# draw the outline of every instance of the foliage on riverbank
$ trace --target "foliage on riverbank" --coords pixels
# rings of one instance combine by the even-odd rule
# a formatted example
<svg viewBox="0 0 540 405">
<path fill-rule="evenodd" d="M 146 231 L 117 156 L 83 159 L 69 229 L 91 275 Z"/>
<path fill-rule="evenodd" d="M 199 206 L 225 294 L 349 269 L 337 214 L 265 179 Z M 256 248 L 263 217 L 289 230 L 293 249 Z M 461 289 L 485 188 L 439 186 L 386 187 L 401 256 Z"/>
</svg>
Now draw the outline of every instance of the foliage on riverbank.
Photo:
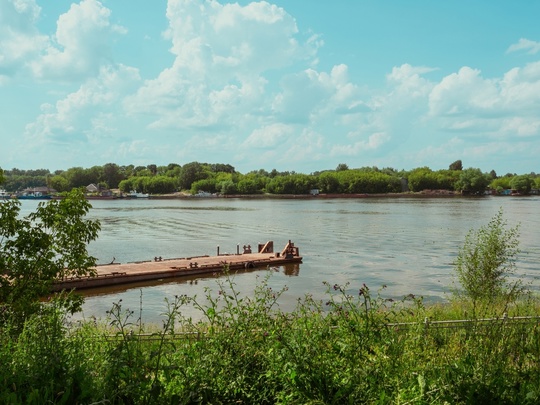
<svg viewBox="0 0 540 405">
<path fill-rule="evenodd" d="M 528 194 L 533 188 L 540 189 L 540 175 L 533 173 L 518 175 L 510 173 L 499 177 L 493 170 L 487 174 L 476 168 L 463 168 L 462 162 L 458 160 L 450 165 L 448 169 L 438 170 L 422 167 L 409 170 L 397 170 L 393 168 L 364 167 L 352 168 L 345 164 L 340 164 L 333 170 L 324 170 L 306 174 L 293 172 L 261 169 L 242 174 L 229 164 L 215 164 L 192 162 L 181 165 L 172 163 L 166 166 L 149 165 L 145 166 L 122 166 L 112 163 L 88 168 L 74 167 L 67 170 L 59 170 L 52 173 L 48 170 L 24 170 L 14 169 L 6 171 L 4 188 L 10 192 L 22 191 L 26 188 L 48 187 L 61 192 L 94 184 L 103 189 L 119 189 L 124 192 L 135 190 L 152 194 L 168 194 L 180 191 L 190 192 L 195 194 L 201 191 L 226 195 L 257 195 L 261 194 L 284 195 L 309 195 L 310 191 L 315 189 L 325 194 L 364 194 L 393 193 L 405 191 L 419 192 L 425 190 L 461 191 L 468 194 L 483 193 L 487 187 L 496 191 L 512 189 L 521 194 Z"/>
<path fill-rule="evenodd" d="M 531 404 L 540 402 L 540 328 L 538 322 L 512 322 L 508 317 L 537 314 L 538 302 L 530 298 L 508 305 L 499 302 L 475 309 L 476 318 L 455 328 L 446 328 L 434 321 L 467 318 L 471 312 L 467 300 L 426 308 L 421 299 L 410 295 L 397 302 L 374 293 L 365 285 L 356 290 L 349 286 L 329 285 L 325 300 L 318 301 L 309 296 L 299 301 L 293 313 L 280 311 L 277 302 L 286 289 L 275 292 L 264 278 L 251 297 L 243 297 L 235 291 L 234 277 L 229 276 L 203 298 L 176 297 L 168 302 L 162 327 L 149 329 L 119 303 L 111 309 L 107 324 L 88 322 L 67 326 L 64 312 L 53 305 L 27 321 L 23 332 L 16 338 L 5 324 L 0 335 L 0 403 L 186 403 L 302 404 L 385 403 L 500 403 Z M 182 311 L 189 304 L 199 309 L 202 321 L 185 318 Z M 479 319 L 486 316 L 494 318 L 485 322 Z"/>
</svg>

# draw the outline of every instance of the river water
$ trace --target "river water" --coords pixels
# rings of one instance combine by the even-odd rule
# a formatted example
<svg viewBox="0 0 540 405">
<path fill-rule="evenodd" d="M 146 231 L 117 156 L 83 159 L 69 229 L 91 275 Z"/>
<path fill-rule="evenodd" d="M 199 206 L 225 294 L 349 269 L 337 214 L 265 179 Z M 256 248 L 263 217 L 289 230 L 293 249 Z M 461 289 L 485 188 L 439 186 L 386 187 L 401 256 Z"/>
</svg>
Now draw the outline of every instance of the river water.
<svg viewBox="0 0 540 405">
<path fill-rule="evenodd" d="M 289 287 L 279 303 L 283 309 L 292 308 L 298 298 L 308 293 L 323 299 L 326 289 L 322 282 L 343 284 L 350 283 L 351 292 L 365 284 L 374 291 L 386 284 L 385 295 L 397 298 L 412 293 L 432 302 L 445 300 L 452 282 L 452 263 L 469 230 L 486 224 L 501 208 L 509 226 L 520 224 L 520 246 L 522 251 L 518 263 L 518 272 L 536 288 L 540 274 L 540 197 L 524 197 L 435 198 L 281 199 L 237 199 L 201 198 L 170 200 L 107 200 L 93 201 L 89 217 L 99 219 L 102 227 L 99 238 L 89 246 L 90 253 L 98 258 L 99 263 L 151 260 L 157 255 L 166 258 L 216 254 L 218 245 L 221 253 L 235 253 L 238 245 L 263 243 L 273 239 L 276 252 L 281 250 L 288 240 L 294 241 L 304 259 L 302 264 L 274 270 L 269 283 L 275 289 Z M 155 282 L 151 285 L 138 285 L 87 292 L 83 316 L 104 316 L 114 302 L 121 300 L 123 307 L 142 312 L 145 321 L 154 321 L 165 309 L 164 300 L 182 294 L 204 296 L 206 287 L 217 291 L 216 276 L 187 280 Z M 233 280 L 238 290 L 247 296 L 267 271 L 259 270 L 236 275 Z M 23 212 L 35 208 L 36 202 L 24 201 Z"/>
</svg>

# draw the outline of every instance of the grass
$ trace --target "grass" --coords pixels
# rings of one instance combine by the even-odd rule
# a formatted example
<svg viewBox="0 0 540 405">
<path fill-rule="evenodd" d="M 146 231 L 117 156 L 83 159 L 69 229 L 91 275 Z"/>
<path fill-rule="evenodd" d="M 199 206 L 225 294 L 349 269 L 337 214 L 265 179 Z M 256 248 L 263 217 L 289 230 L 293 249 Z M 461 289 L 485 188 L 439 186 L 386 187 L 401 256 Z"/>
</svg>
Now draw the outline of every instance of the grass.
<svg viewBox="0 0 540 405">
<path fill-rule="evenodd" d="M 9 325 L 2 325 L 0 338 L 0 403 L 19 404 L 65 403 L 126 404 L 355 404 L 479 404 L 486 403 L 531 404 L 540 403 L 540 331 L 538 322 L 511 322 L 508 318 L 538 314 L 538 300 L 532 296 L 515 303 L 496 302 L 484 307 L 470 307 L 467 301 L 453 301 L 444 305 L 425 306 L 421 298 L 409 296 L 395 302 L 363 285 L 351 293 L 353 287 L 328 284 L 326 298 L 321 302 L 308 295 L 299 300 L 293 312 L 279 310 L 279 299 L 284 290 L 273 291 L 264 277 L 251 296 L 241 296 L 236 290 L 233 275 L 217 281 L 217 290 L 207 290 L 203 305 L 194 297 L 179 296 L 166 301 L 163 322 L 160 327 L 144 325 L 134 313 L 123 308 L 120 301 L 110 309 L 107 321 L 91 321 L 70 325 L 63 310 L 52 305 L 27 321 L 20 336 L 10 333 Z M 436 321 L 467 318 L 472 321 L 455 328 L 443 327 Z M 182 310 L 189 305 L 200 310 L 200 321 L 185 317 Z M 479 319 L 494 318 L 486 323 Z"/>
</svg>

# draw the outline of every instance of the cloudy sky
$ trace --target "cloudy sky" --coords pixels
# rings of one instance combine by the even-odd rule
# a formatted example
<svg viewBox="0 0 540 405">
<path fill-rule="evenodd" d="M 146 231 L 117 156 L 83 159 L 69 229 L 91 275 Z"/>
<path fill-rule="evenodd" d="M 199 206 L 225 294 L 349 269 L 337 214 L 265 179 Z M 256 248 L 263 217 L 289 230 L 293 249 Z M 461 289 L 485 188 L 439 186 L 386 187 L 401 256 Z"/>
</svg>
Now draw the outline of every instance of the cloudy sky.
<svg viewBox="0 0 540 405">
<path fill-rule="evenodd" d="M 230 164 L 243 173 L 259 169 L 292 170 L 303 173 L 335 168 L 341 162 L 353 167 L 372 166 L 408 169 L 424 166 L 442 170 L 459 158 L 464 165 L 502 174 L 540 172 L 540 1 L 527 0 L 432 1 L 348 0 L 326 1 L 281 0 L 256 2 L 215 0 L 84 0 L 77 2 L 61 0 L 0 0 L 0 168 L 55 170 L 112 163 L 138 165 L 198 162 Z"/>
</svg>

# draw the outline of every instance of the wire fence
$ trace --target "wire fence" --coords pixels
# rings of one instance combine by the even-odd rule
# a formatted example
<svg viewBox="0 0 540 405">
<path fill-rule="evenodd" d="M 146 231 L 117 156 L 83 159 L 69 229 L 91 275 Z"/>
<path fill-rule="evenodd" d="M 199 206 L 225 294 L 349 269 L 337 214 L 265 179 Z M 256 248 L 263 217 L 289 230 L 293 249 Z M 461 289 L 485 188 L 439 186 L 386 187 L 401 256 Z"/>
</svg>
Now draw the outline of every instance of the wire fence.
<svg viewBox="0 0 540 405">
<path fill-rule="evenodd" d="M 396 331 L 401 331 L 405 332 L 414 328 L 422 328 L 427 331 L 433 329 L 437 330 L 460 329 L 464 330 L 477 329 L 483 329 L 493 326 L 516 327 L 520 326 L 531 327 L 540 325 L 540 316 L 531 316 L 509 317 L 505 314 L 501 317 L 474 319 L 431 321 L 427 318 L 422 322 L 386 323 L 380 325 L 386 328 Z M 177 331 L 165 333 L 161 332 L 145 333 L 136 333 L 132 331 L 126 334 L 117 333 L 113 335 L 102 336 L 102 338 L 109 340 L 124 339 L 140 339 L 147 342 L 167 340 L 193 340 L 197 341 L 208 337 L 210 333 L 207 331 Z M 254 330 L 253 333 L 263 333 L 263 331 L 258 330 Z M 338 325 L 331 328 L 338 329 Z"/>
<path fill-rule="evenodd" d="M 527 325 L 538 325 L 540 322 L 540 316 L 532 316 L 510 317 L 508 317 L 506 313 L 501 317 L 475 319 L 455 320 L 431 321 L 427 317 L 422 324 L 425 328 L 454 329 L 459 328 L 466 328 L 488 326 L 495 324 L 503 324 L 512 327 L 512 326 Z M 385 326 L 396 328 L 398 329 L 416 327 L 420 325 L 418 322 L 407 322 L 403 323 L 389 323 Z"/>
</svg>

